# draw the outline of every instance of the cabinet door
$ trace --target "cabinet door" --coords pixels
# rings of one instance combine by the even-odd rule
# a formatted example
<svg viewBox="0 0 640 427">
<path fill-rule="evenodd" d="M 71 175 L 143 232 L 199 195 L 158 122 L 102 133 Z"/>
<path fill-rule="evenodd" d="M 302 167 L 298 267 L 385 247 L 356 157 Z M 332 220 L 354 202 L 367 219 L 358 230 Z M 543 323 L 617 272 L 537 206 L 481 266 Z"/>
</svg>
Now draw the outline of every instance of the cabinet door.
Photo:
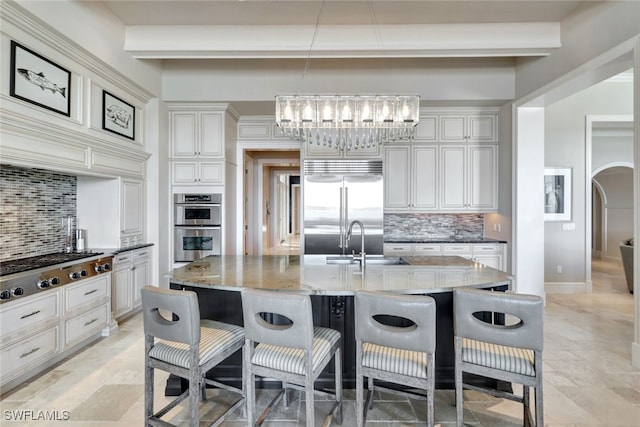
<svg viewBox="0 0 640 427">
<path fill-rule="evenodd" d="M 432 116 L 424 116 L 420 115 L 420 120 L 418 124 L 415 129 L 414 139 L 417 141 L 434 142 L 438 140 L 438 117 L 434 115 Z"/>
<path fill-rule="evenodd" d="M 197 170 L 198 166 L 197 162 L 173 162 L 173 184 L 193 184 L 197 182 L 198 172 Z"/>
<path fill-rule="evenodd" d="M 201 162 L 199 166 L 200 172 L 200 177 L 198 181 L 199 183 L 208 184 L 222 184 L 224 181 L 223 166 L 222 162 Z"/>
<path fill-rule="evenodd" d="M 123 234 L 133 234 L 142 232 L 143 204 L 143 183 L 139 181 L 122 180 L 122 200 L 121 223 L 121 230 Z"/>
<path fill-rule="evenodd" d="M 171 114 L 171 122 L 172 128 L 170 146 L 171 144 L 171 151 L 170 155 L 173 157 L 192 157 L 196 156 L 197 150 L 197 138 L 196 129 L 197 113 L 193 112 L 175 112 Z"/>
<path fill-rule="evenodd" d="M 493 268 L 497 270 L 503 270 L 503 264 L 501 255 L 493 254 L 495 255 L 485 254 L 487 255 L 473 256 L 473 260 L 488 267 Z"/>
<path fill-rule="evenodd" d="M 423 147 L 413 147 L 412 156 L 412 179 L 411 183 L 412 193 L 412 198 L 411 207 L 415 210 L 426 210 L 437 209 L 438 205 L 437 192 L 438 182 L 438 147 L 434 146 L 427 146 Z"/>
<path fill-rule="evenodd" d="M 132 269 L 133 280 L 132 293 L 132 304 L 133 308 L 141 307 L 141 289 L 145 286 L 149 285 L 149 263 L 148 258 L 143 258 L 145 259 L 137 260 Z"/>
<path fill-rule="evenodd" d="M 384 183 L 385 191 L 384 198 L 385 202 L 384 204 L 386 209 L 392 209 L 405 210 L 409 208 L 410 186 L 409 180 L 410 174 L 410 162 L 409 158 L 410 146 L 394 146 L 385 148 L 384 177 Z"/>
<path fill-rule="evenodd" d="M 440 140 L 447 142 L 465 142 L 467 137 L 466 120 L 466 116 L 462 115 L 449 115 L 445 116 L 439 116 Z"/>
<path fill-rule="evenodd" d="M 468 141 L 475 142 L 493 142 L 497 141 L 497 128 L 496 130 L 497 119 L 497 115 L 475 115 L 467 117 L 467 133 Z"/>
<path fill-rule="evenodd" d="M 466 147 L 462 146 L 441 146 L 440 151 L 440 210 L 465 210 L 466 206 L 465 183 L 467 179 L 466 175 L 465 160 Z"/>
<path fill-rule="evenodd" d="M 204 112 L 199 115 L 200 121 L 200 142 L 197 154 L 201 157 L 222 157 L 224 153 L 223 150 L 224 145 L 223 142 L 224 135 L 223 122 L 223 117 L 221 113 L 204 113 Z"/>
<path fill-rule="evenodd" d="M 131 269 L 129 266 L 128 266 L 114 270 L 112 274 L 112 307 L 113 317 L 116 318 L 129 311 L 132 309 L 132 299 L 131 284 L 132 280 Z"/>
<path fill-rule="evenodd" d="M 468 178 L 467 207 L 472 210 L 483 211 L 497 210 L 498 206 L 497 195 L 498 176 L 497 167 L 497 146 L 494 145 L 490 146 L 468 146 Z"/>
</svg>

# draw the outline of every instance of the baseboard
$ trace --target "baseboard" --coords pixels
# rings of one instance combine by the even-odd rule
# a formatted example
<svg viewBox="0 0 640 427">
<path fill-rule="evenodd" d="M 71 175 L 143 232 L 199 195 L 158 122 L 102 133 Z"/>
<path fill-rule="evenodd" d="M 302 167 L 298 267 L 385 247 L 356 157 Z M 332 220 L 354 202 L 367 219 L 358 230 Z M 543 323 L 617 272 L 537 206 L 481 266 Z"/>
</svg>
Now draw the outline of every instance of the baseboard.
<svg viewBox="0 0 640 427">
<path fill-rule="evenodd" d="M 544 288 L 546 293 L 562 293 L 566 294 L 575 293 L 589 293 L 588 285 L 584 282 L 545 282 Z"/>
</svg>

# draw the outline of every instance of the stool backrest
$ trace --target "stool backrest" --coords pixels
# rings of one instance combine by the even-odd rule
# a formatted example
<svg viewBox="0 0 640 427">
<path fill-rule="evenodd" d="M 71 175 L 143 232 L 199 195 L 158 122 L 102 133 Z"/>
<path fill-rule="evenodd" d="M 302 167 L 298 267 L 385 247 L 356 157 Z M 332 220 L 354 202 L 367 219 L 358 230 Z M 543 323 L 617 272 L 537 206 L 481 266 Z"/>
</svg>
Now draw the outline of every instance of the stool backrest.
<svg viewBox="0 0 640 427">
<path fill-rule="evenodd" d="M 242 294 L 242 305 L 245 333 L 245 338 L 252 341 L 293 348 L 300 348 L 311 350 L 313 341 L 313 324 L 311 302 L 309 295 L 298 294 L 276 291 L 267 291 L 251 289 L 243 289 Z M 269 320 L 271 314 L 285 317 L 290 320 L 292 324 L 273 324 L 263 318 L 263 314 Z"/>
<path fill-rule="evenodd" d="M 436 307 L 434 299 L 428 296 L 410 295 L 399 295 L 382 292 L 366 291 L 358 291 L 355 296 L 355 312 L 356 336 L 358 340 L 384 346 L 431 353 L 435 352 L 436 342 Z M 386 316 L 405 318 L 411 321 L 414 325 L 403 327 L 390 326 L 379 322 L 374 316 Z"/>
<path fill-rule="evenodd" d="M 145 334 L 165 340 L 178 342 L 193 345 L 198 344 L 200 340 L 200 315 L 197 294 L 191 291 L 184 291 L 167 289 L 150 286 L 145 286 L 141 291 L 143 314 L 144 330 Z M 166 311 L 166 317 L 160 314 L 160 310 Z M 172 317 L 176 319 L 171 321 Z"/>
<path fill-rule="evenodd" d="M 459 288 L 454 290 L 454 332 L 456 336 L 507 346 L 542 351 L 543 345 L 543 301 L 541 297 L 534 295 L 499 292 L 467 288 Z M 501 313 L 514 316 L 521 320 L 517 324 L 505 326 L 487 323 L 473 315 L 479 312 L 486 312 Z"/>
</svg>

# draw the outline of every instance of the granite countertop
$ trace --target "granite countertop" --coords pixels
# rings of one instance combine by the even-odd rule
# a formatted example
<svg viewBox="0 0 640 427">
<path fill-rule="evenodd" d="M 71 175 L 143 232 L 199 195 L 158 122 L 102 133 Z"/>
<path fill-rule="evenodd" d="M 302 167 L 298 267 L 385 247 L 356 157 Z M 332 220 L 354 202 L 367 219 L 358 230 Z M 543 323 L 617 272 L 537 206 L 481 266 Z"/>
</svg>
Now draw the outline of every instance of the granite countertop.
<svg viewBox="0 0 640 427">
<path fill-rule="evenodd" d="M 94 252 L 101 252 L 107 255 L 116 255 L 125 252 L 140 249 L 142 248 L 154 246 L 154 243 L 144 243 L 125 247 L 115 248 L 91 248 L 87 250 Z"/>
<path fill-rule="evenodd" d="M 401 257 L 409 264 L 401 265 L 383 265 L 372 262 L 367 263 L 364 274 L 360 273 L 358 264 L 326 264 L 326 255 L 314 255 L 294 256 L 290 255 L 248 256 L 222 255 L 224 256 L 209 256 L 173 270 L 165 275 L 173 284 L 224 290 L 239 291 L 244 287 L 274 290 L 299 291 L 314 295 L 352 295 L 359 290 L 380 290 L 408 294 L 448 292 L 454 288 L 463 286 L 482 287 L 511 284 L 511 276 L 506 273 L 460 257 Z"/>
<path fill-rule="evenodd" d="M 471 237 L 449 238 L 435 238 L 413 237 L 403 237 L 399 238 L 395 238 L 385 239 L 383 243 L 423 243 L 427 244 L 432 243 L 436 244 L 437 243 L 509 243 L 505 240 L 494 239 L 488 238 L 475 238 Z"/>
</svg>

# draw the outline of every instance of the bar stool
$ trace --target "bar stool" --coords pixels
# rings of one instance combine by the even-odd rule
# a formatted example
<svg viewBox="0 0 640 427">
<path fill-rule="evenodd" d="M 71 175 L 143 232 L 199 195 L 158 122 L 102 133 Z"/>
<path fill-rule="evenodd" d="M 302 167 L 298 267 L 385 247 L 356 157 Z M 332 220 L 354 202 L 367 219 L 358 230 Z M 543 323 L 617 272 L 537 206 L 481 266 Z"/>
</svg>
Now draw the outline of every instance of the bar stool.
<svg viewBox="0 0 640 427">
<path fill-rule="evenodd" d="M 457 426 L 461 427 L 463 423 L 463 388 L 475 390 L 522 403 L 524 408 L 523 425 L 531 425 L 532 417 L 530 409 L 530 400 L 529 387 L 533 387 L 535 392 L 536 426 L 543 426 L 542 371 L 543 325 L 543 299 L 535 295 L 517 294 L 466 288 L 454 289 L 453 301 L 454 305 L 455 366 Z M 519 396 L 515 394 L 466 383 L 463 376 L 464 372 L 516 383 L 523 384 L 523 395 Z M 509 318 L 515 317 L 516 321 L 509 321 L 507 325 L 493 324 L 481 318 L 494 317 L 496 313 L 505 315 Z"/>
<path fill-rule="evenodd" d="M 434 426 L 434 373 L 436 338 L 436 309 L 435 300 L 429 296 L 401 295 L 369 291 L 358 291 L 355 296 L 356 375 L 356 394 L 357 426 L 362 427 L 366 419 L 367 410 L 373 408 L 374 379 L 385 381 L 426 390 L 427 410 L 427 426 Z M 408 326 L 391 326 L 380 321 L 389 316 L 402 319 Z M 405 390 L 397 390 L 379 386 L 378 388 L 390 392 L 413 397 L 424 395 Z M 363 396 L 363 384 L 364 376 L 368 377 L 368 393 L 365 406 Z"/>
<path fill-rule="evenodd" d="M 198 414 L 200 400 L 206 400 L 205 389 L 207 383 L 237 393 L 242 396 L 216 420 L 213 425 L 217 425 L 245 402 L 243 390 L 204 378 L 207 372 L 239 349 L 244 347 L 244 331 L 242 327 L 200 318 L 197 293 L 189 291 L 182 291 L 146 286 L 141 291 L 145 340 L 145 425 L 158 426 L 172 426 L 160 418 L 189 396 L 189 426 L 194 427 L 199 425 Z M 153 404 L 154 398 L 154 369 L 159 369 L 189 380 L 189 389 L 154 414 Z"/>
<path fill-rule="evenodd" d="M 275 291 L 267 291 L 244 289 L 241 294 L 242 298 L 245 333 L 245 347 L 244 370 L 246 374 L 247 412 L 248 425 L 253 426 L 262 422 L 268 413 L 269 407 L 263 411 L 256 423 L 255 416 L 255 375 L 277 379 L 283 381 L 283 388 L 280 394 L 272 401 L 270 406 L 275 404 L 280 397 L 284 395 L 283 402 L 287 407 L 287 387 L 304 390 L 306 394 L 306 425 L 310 427 L 314 425 L 314 394 L 334 395 L 314 389 L 314 382 L 332 359 L 335 361 L 335 403 L 327 418 L 335 418 L 338 424 L 342 424 L 342 383 L 341 336 L 339 332 L 332 329 L 313 326 L 311 299 L 306 295 Z M 283 319 L 276 322 L 271 319 Z"/>
</svg>

